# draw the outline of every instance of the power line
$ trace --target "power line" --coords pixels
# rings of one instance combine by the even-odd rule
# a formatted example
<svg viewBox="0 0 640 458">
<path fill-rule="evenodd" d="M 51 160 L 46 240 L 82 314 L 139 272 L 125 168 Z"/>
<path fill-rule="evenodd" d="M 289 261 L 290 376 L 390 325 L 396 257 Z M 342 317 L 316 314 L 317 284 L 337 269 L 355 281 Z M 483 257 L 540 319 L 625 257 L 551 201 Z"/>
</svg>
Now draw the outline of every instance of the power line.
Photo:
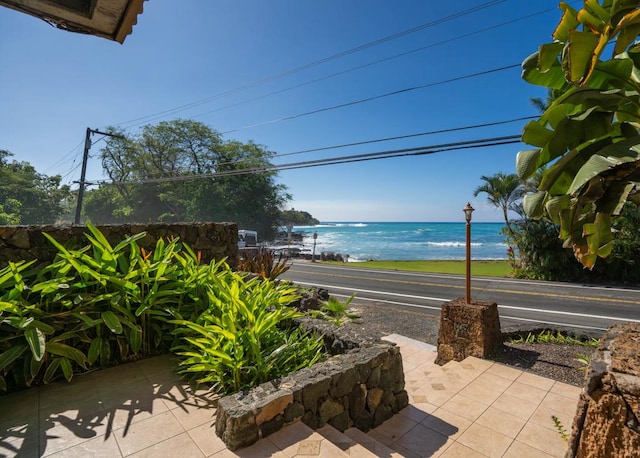
<svg viewBox="0 0 640 458">
<path fill-rule="evenodd" d="M 384 151 L 378 152 L 344 156 L 275 165 L 271 165 L 219 172 L 210 173 L 146 179 L 142 180 L 116 183 L 120 185 L 132 184 L 134 185 L 195 180 L 260 173 L 271 173 L 286 170 L 341 164 L 399 157 L 424 155 L 447 151 L 520 143 L 520 135 L 509 135 L 511 136 L 494 137 L 482 139 L 434 145 Z M 103 184 L 117 184 L 112 181 L 101 180 L 96 183 Z"/>
<path fill-rule="evenodd" d="M 278 158 L 308 153 L 342 148 L 397 140 L 424 136 L 463 131 L 507 124 L 527 120 L 536 119 L 538 116 L 526 116 L 507 120 L 497 121 L 479 124 L 462 126 L 450 128 L 409 134 L 383 138 L 341 144 L 296 151 L 288 153 L 274 154 L 272 158 Z M 222 162 L 216 164 L 218 167 L 223 166 L 231 166 L 241 163 L 242 159 L 237 160 Z"/>
<path fill-rule="evenodd" d="M 63 155 L 55 162 L 47 168 L 45 169 L 43 173 L 45 173 L 51 170 L 57 166 L 63 164 L 61 163 L 68 162 L 69 161 L 63 161 L 66 157 L 71 155 L 74 151 L 79 150 L 80 146 L 82 146 L 82 145 L 84 141 L 82 141 L 79 143 L 69 151 Z M 73 158 L 73 161 L 75 161 L 77 156 Z"/>
<path fill-rule="evenodd" d="M 405 88 L 398 90 L 341 104 L 331 106 L 272 120 L 262 122 L 225 131 L 221 134 L 226 134 L 260 126 L 277 123 L 324 112 L 373 101 L 380 99 L 440 85 L 472 78 L 515 68 L 521 68 L 519 63 L 484 71 L 427 84 Z"/>
<path fill-rule="evenodd" d="M 302 83 L 249 99 L 190 116 L 190 118 L 196 118 L 228 109 L 286 92 L 339 76 L 371 66 L 386 62 L 418 52 L 445 44 L 489 31 L 546 13 L 557 10 L 557 8 L 550 8 L 523 16 L 491 26 L 428 45 L 420 47 L 407 51 L 360 65 L 338 72 L 333 73 Z M 147 122 L 164 117 L 162 115 L 151 118 Z M 144 123 L 139 123 L 129 127 L 134 127 Z"/>
<path fill-rule="evenodd" d="M 75 165 L 75 160 L 74 158 L 74 163 L 64 176 L 61 177 L 61 182 L 68 178 L 70 175 L 74 173 L 80 168 L 82 164 L 80 163 L 79 163 Z"/>
<path fill-rule="evenodd" d="M 264 84 L 317 66 L 336 59 L 347 56 L 404 36 L 468 15 L 496 5 L 507 0 L 492 0 L 488 2 L 429 22 L 349 49 L 298 67 L 293 68 L 260 80 L 202 99 L 171 109 L 115 124 L 119 126 L 156 117 L 161 115 L 174 114 L 209 102 L 218 98 L 230 95 L 250 89 Z"/>
<path fill-rule="evenodd" d="M 422 136 L 432 135 L 473 129 L 500 125 L 527 120 L 537 119 L 537 116 L 527 116 L 503 121 L 499 121 L 487 123 L 451 128 L 410 134 L 371 140 L 329 146 L 309 149 L 275 155 L 274 157 L 281 157 L 301 154 L 305 153 L 321 151 L 361 145 L 411 138 Z"/>
</svg>

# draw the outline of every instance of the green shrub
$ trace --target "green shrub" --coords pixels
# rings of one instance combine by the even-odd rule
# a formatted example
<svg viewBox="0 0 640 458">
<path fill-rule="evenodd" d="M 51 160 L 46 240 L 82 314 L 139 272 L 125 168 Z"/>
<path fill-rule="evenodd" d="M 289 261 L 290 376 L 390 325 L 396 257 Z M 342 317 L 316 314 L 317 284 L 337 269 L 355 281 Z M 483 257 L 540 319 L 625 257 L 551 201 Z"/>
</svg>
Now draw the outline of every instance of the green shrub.
<svg viewBox="0 0 640 458">
<path fill-rule="evenodd" d="M 136 242 L 144 233 L 130 237 L 113 247 L 95 227 L 88 224 L 90 245 L 80 249 L 73 249 L 63 246 L 45 233 L 46 238 L 59 250 L 53 263 L 37 271 L 26 272 L 31 263 L 10 264 L 0 271 L 0 389 L 7 390 L 6 376 L 11 373 L 11 387 L 29 386 L 34 382 L 50 382 L 61 375 L 70 381 L 75 371 L 97 364 L 104 366 L 167 350 L 171 342 L 167 339 L 173 327 L 166 322 L 175 307 L 199 302 L 192 277 L 198 263 L 195 255 L 175 240 L 169 243 L 159 240 L 152 254 L 140 249 Z"/>
<path fill-rule="evenodd" d="M 513 235 L 508 238 L 508 243 L 516 246 L 519 257 L 518 262 L 514 264 L 514 275 L 519 278 L 554 281 L 566 281 L 607 282 L 640 284 L 640 232 L 637 228 L 640 224 L 640 209 L 635 203 L 627 202 L 621 215 L 615 218 L 612 223 L 613 232 L 612 251 L 608 257 L 599 261 L 592 270 L 585 269 L 576 259 L 571 249 L 563 247 L 563 243 L 559 236 L 559 227 L 547 219 L 523 219 L 512 223 Z"/>
<path fill-rule="evenodd" d="M 174 347 L 173 351 L 186 358 L 181 364 L 181 373 L 197 383 L 210 383 L 217 392 L 228 393 L 239 391 L 312 365 L 323 356 L 323 342 L 321 337 L 305 334 L 298 329 L 293 330 L 286 328 L 292 319 L 302 315 L 286 305 L 297 299 L 296 290 L 284 283 L 278 284 L 258 278 L 249 279 L 247 274 L 234 273 L 227 267 L 224 272 L 211 278 L 207 284 L 209 307 L 194 320 L 174 320 L 170 322 L 177 325 L 174 334 L 183 338 L 182 343 Z"/>
<path fill-rule="evenodd" d="M 52 381 L 61 377 L 71 380 L 75 372 L 87 370 L 97 365 L 103 367 L 138 358 L 169 351 L 178 336 L 197 334 L 200 325 L 209 332 L 212 324 L 220 326 L 217 339 L 233 333 L 238 337 L 230 348 L 228 338 L 209 340 L 213 352 L 229 353 L 235 359 L 234 386 L 244 386 L 258 380 L 311 364 L 319 357 L 319 339 L 299 335 L 298 331 L 288 332 L 279 328 L 296 314 L 286 306 L 294 297 L 293 290 L 261 278 L 247 281 L 244 275 L 233 273 L 224 261 L 204 265 L 199 262 L 199 256 L 176 239 L 170 241 L 158 240 L 153 251 L 147 253 L 136 242 L 147 234 L 138 234 L 112 246 L 98 229 L 88 223 L 87 246 L 77 249 L 64 246 L 45 234 L 58 251 L 56 259 L 48 266 L 34 271 L 32 262 L 10 263 L 0 271 L 0 392 Z M 250 354 L 252 363 L 243 366 Z M 184 322 L 184 331 L 175 330 Z"/>
<path fill-rule="evenodd" d="M 332 296 L 329 297 L 328 300 L 322 302 L 320 310 L 309 312 L 313 317 L 326 319 L 332 322 L 338 326 L 342 326 L 347 318 L 354 319 L 359 318 L 359 315 L 351 313 L 348 311 L 350 304 L 355 297 L 355 292 L 344 302 Z"/>
</svg>

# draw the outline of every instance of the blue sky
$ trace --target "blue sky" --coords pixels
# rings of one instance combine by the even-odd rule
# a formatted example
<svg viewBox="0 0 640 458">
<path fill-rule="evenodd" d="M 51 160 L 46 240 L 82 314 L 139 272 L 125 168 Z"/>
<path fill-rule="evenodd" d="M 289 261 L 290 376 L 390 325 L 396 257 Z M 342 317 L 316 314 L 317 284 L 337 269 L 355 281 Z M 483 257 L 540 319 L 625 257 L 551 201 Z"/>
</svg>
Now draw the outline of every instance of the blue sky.
<svg viewBox="0 0 640 458">
<path fill-rule="evenodd" d="M 78 179 L 85 129 L 116 125 L 136 134 L 142 123 L 181 118 L 204 122 L 223 134 L 224 140 L 253 140 L 277 154 L 510 120 L 538 114 L 529 99 L 544 96 L 544 90 L 521 81 L 519 67 L 450 82 L 445 81 L 521 63 L 539 44 L 547 42 L 560 17 L 557 0 L 481 0 L 450 2 L 360 0 L 184 1 L 150 0 L 124 45 L 99 38 L 60 31 L 35 18 L 0 6 L 0 148 L 13 152 L 17 160 L 29 161 L 40 173 L 63 175 L 65 183 Z M 322 221 L 463 221 L 462 209 L 468 200 L 476 208 L 473 221 L 501 221 L 501 213 L 487 204 L 484 196 L 472 197 L 482 175 L 514 171 L 515 154 L 526 145 L 516 144 L 416 156 L 283 171 L 277 177 L 294 197 L 288 206 L 307 211 Z M 494 126 L 273 158 L 277 164 L 521 134 L 525 120 Z M 426 85 L 430 87 L 284 121 L 279 119 L 406 89 Z M 87 179 L 102 179 L 98 142 L 91 150 Z M 378 40 L 383 42 L 295 72 L 290 71 Z M 158 116 L 148 117 L 205 99 L 199 106 Z M 394 39 L 380 40 L 422 26 L 419 30 Z"/>
</svg>

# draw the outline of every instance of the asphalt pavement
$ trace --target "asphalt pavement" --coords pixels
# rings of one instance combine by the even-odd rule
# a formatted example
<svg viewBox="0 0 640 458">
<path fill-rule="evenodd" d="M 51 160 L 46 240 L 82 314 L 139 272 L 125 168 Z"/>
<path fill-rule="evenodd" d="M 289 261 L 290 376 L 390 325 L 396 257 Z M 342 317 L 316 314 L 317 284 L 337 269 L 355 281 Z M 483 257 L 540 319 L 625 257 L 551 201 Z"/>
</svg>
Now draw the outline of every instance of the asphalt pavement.
<svg viewBox="0 0 640 458">
<path fill-rule="evenodd" d="M 501 322 L 506 325 L 544 324 L 559 328 L 564 327 L 588 331 L 602 331 L 614 324 L 625 322 L 640 322 L 640 288 L 553 282 L 548 282 L 486 277 L 471 277 L 471 298 L 498 303 Z M 433 315 L 439 315 L 442 303 L 465 296 L 466 276 L 421 273 L 363 268 L 352 265 L 345 266 L 324 264 L 301 260 L 294 260 L 289 271 L 281 277 L 303 286 L 316 286 L 327 288 L 332 296 L 347 297 L 355 293 L 357 302 L 365 304 L 369 301 L 394 307 L 406 307 Z"/>
</svg>

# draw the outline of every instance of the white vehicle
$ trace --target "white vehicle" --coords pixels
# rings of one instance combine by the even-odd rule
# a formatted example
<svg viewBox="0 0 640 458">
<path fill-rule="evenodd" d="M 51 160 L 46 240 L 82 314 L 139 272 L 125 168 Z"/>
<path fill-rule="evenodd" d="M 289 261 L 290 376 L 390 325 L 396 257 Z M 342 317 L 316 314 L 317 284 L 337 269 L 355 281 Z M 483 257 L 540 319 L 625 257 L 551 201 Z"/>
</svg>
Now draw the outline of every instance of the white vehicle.
<svg viewBox="0 0 640 458">
<path fill-rule="evenodd" d="M 240 248 L 257 247 L 258 241 L 257 231 L 247 230 L 238 230 L 238 247 Z"/>
</svg>

